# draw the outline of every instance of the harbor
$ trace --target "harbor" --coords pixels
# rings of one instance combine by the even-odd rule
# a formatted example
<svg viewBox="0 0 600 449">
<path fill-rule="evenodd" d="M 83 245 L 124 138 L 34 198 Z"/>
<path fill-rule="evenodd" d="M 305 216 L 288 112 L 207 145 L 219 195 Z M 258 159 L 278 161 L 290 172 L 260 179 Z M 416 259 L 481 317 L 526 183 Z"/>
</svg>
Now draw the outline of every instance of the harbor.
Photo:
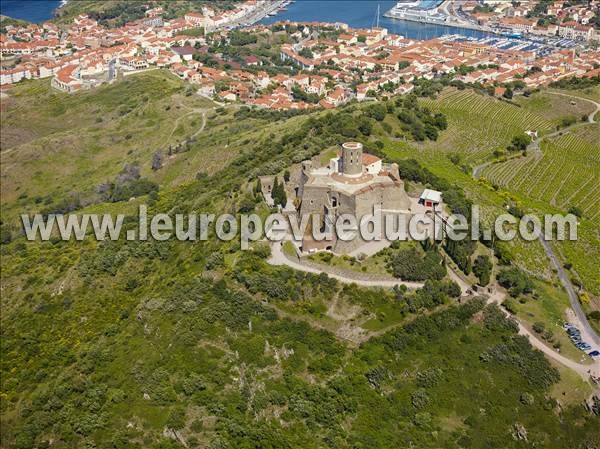
<svg viewBox="0 0 600 449">
<path fill-rule="evenodd" d="M 442 2 L 426 1 L 399 2 L 382 16 L 394 20 L 414 22 L 429 25 L 438 25 L 453 28 L 459 32 L 442 35 L 443 40 L 466 41 L 488 45 L 505 50 L 534 51 L 539 55 L 547 54 L 558 48 L 571 48 L 577 45 L 576 41 L 569 39 L 528 35 L 524 36 L 521 32 L 514 32 L 481 26 L 460 16 L 454 8 L 454 6 L 450 0 L 446 0 Z M 482 37 L 465 35 L 464 30 L 473 30 L 486 34 Z"/>
<path fill-rule="evenodd" d="M 399 2 L 392 8 L 383 14 L 384 17 L 397 20 L 402 20 L 416 22 L 426 24 L 440 25 L 464 29 L 469 29 L 484 32 L 494 32 L 491 29 L 482 27 L 472 22 L 460 18 L 455 15 L 450 13 L 451 4 L 447 1 L 414 1 L 410 2 Z"/>
</svg>

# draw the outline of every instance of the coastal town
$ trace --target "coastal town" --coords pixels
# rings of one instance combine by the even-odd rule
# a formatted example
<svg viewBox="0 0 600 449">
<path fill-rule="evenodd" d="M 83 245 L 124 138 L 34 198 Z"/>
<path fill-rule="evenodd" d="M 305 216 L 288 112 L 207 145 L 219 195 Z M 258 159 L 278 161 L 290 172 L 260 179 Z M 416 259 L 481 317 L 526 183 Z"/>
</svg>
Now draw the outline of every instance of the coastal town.
<svg viewBox="0 0 600 449">
<path fill-rule="evenodd" d="M 520 47 L 510 48 L 469 40 L 456 40 L 443 37 L 426 40 L 409 39 L 389 32 L 386 28 L 354 29 L 343 23 L 298 23 L 286 21 L 270 25 L 244 23 L 247 17 L 257 18 L 274 5 L 264 0 L 247 0 L 232 10 L 222 12 L 205 6 L 200 14 L 192 12 L 171 20 L 163 19 L 163 8 L 146 9 L 144 17 L 113 29 L 105 28 L 87 14 L 81 14 L 65 29 L 47 21 L 40 25 L 8 26 L 0 39 L 3 62 L 0 80 L 3 87 L 28 79 L 50 78 L 53 88 L 70 93 L 117 81 L 118 76 L 156 68 L 166 68 L 195 87 L 199 94 L 226 102 L 239 102 L 258 107 L 285 110 L 291 109 L 334 108 L 354 99 L 358 101 L 412 92 L 416 80 L 451 76 L 454 81 L 491 87 L 497 93 L 503 94 L 516 85 L 522 88 L 536 88 L 564 78 L 599 76 L 600 53 L 591 39 L 599 34 L 590 23 L 598 2 L 585 6 L 566 6 L 566 2 L 556 2 L 544 11 L 554 19 L 544 21 L 524 18 L 536 6 L 534 2 L 521 2 L 520 6 L 505 7 L 507 2 L 466 2 L 461 8 L 479 22 L 494 23 L 513 30 L 577 38 L 579 45 L 575 48 L 554 47 L 543 52 Z M 224 54 L 219 46 L 224 44 L 245 49 L 238 55 Z M 274 56 L 265 53 L 260 45 L 262 41 L 277 49 Z"/>
</svg>

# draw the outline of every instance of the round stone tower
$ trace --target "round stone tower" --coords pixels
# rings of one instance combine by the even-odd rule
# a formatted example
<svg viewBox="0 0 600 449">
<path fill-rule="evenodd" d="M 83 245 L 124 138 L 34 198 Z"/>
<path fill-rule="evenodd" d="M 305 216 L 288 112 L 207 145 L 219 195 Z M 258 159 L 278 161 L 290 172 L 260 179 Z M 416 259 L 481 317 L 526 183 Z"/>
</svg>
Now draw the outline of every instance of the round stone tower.
<svg viewBox="0 0 600 449">
<path fill-rule="evenodd" d="M 342 145 L 342 173 L 345 175 L 358 175 L 362 174 L 362 160 L 363 144 L 356 142 L 347 142 Z"/>
</svg>

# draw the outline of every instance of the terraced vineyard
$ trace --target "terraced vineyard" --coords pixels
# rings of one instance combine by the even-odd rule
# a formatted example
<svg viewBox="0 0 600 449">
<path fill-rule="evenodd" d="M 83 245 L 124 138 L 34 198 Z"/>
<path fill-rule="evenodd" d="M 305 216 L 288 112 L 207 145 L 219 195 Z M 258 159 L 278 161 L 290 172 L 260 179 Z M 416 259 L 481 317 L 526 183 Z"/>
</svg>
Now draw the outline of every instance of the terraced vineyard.
<svg viewBox="0 0 600 449">
<path fill-rule="evenodd" d="M 536 209 L 549 211 L 557 209 L 565 213 L 571 206 L 578 206 L 583 212 L 583 217 L 578 228 L 578 240 L 574 242 L 564 241 L 554 245 L 561 255 L 571 264 L 588 291 L 596 295 L 600 294 L 600 267 L 595 263 L 600 254 L 600 242 L 596 222 L 600 217 L 600 144 L 600 131 L 595 124 L 581 127 L 551 140 L 544 140 L 541 146 L 542 152 L 492 165 L 483 170 L 482 176 L 492 182 L 520 195 L 523 201 L 530 201 L 529 205 Z"/>
<path fill-rule="evenodd" d="M 542 201 L 562 210 L 567 210 L 572 206 L 577 206 L 582 209 L 586 218 L 593 219 L 600 217 L 600 147 L 591 140 L 595 137 L 597 142 L 600 137 L 595 124 L 542 143 L 542 154 L 535 154 L 492 165 L 483 170 L 483 176 L 495 184 L 524 195 L 529 198 Z"/>
<path fill-rule="evenodd" d="M 523 108 L 468 90 L 447 89 L 436 99 L 423 99 L 422 102 L 432 110 L 443 112 L 448 119 L 449 125 L 448 130 L 442 133 L 438 141 L 428 145 L 428 147 L 462 153 L 468 163 L 477 163 L 491 159 L 494 150 L 504 150 L 514 136 L 529 129 L 535 129 L 542 133 L 546 133 L 553 128 L 552 122 L 538 115 Z"/>
</svg>

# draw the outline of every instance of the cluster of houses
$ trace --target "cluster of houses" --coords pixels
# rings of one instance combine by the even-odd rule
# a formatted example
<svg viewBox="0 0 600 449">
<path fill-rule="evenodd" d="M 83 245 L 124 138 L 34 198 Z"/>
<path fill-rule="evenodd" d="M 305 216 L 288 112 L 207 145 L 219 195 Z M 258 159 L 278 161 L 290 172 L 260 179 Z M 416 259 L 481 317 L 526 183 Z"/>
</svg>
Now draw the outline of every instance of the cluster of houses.
<svg viewBox="0 0 600 449">
<path fill-rule="evenodd" d="M 454 78 L 467 83 L 502 84 L 520 80 L 530 87 L 546 85 L 553 81 L 572 76 L 588 77 L 597 76 L 600 62 L 600 52 L 589 49 L 576 54 L 574 50 L 560 50 L 543 57 L 538 56 L 535 51 L 508 50 L 474 42 L 458 42 L 441 39 L 421 40 L 406 39 L 400 36 L 388 33 L 386 29 L 354 30 L 339 24 L 344 29 L 335 41 L 323 40 L 304 40 L 294 45 L 284 45 L 281 49 L 281 59 L 291 60 L 308 72 L 326 73 L 336 83 L 331 87 L 339 92 L 353 83 L 355 87 L 354 95 L 360 102 L 375 93 L 379 95 L 391 95 L 409 93 L 414 87 L 412 83 L 416 78 L 432 79 L 442 74 L 456 73 Z M 460 71 L 460 67 L 482 67 L 463 75 Z M 290 77 L 289 83 L 297 83 L 297 77 Z M 333 65 L 335 70 L 321 69 Z M 307 48 L 313 57 L 307 59 Z M 531 70 L 534 66 L 540 70 Z M 286 85 L 285 81 L 278 84 Z"/>
<path fill-rule="evenodd" d="M 188 13 L 183 17 L 168 21 L 162 19 L 162 8 L 146 10 L 146 17 L 113 29 L 104 28 L 85 14 L 79 15 L 67 29 L 61 29 L 51 23 L 10 28 L 1 38 L 0 45 L 3 55 L 16 55 L 17 64 L 0 72 L 1 85 L 16 83 L 23 79 L 52 77 L 52 86 L 66 92 L 73 92 L 115 79 L 117 70 L 133 72 L 153 67 L 164 67 L 196 87 L 199 93 L 223 101 L 237 101 L 264 108 L 281 109 L 335 108 L 355 98 L 360 101 L 376 96 L 389 96 L 408 93 L 414 89 L 414 79 L 433 79 L 441 75 L 454 73 L 455 78 L 463 82 L 500 85 L 519 80 L 529 87 L 537 87 L 567 77 L 587 77 L 598 76 L 600 53 L 590 48 L 577 50 L 560 50 L 541 56 L 532 51 L 504 49 L 471 41 L 459 42 L 442 39 L 416 40 L 389 33 L 386 28 L 354 29 L 343 23 L 328 24 L 315 22 L 300 23 L 282 22 L 276 24 L 278 32 L 287 34 L 287 42 L 279 47 L 279 64 L 297 70 L 267 70 L 262 64 L 274 65 L 273 61 L 252 54 L 243 56 L 243 63 L 220 59 L 222 55 L 212 53 L 210 66 L 194 55 L 208 52 L 210 41 L 228 39 L 228 29 L 219 27 L 224 23 L 232 23 L 261 6 L 261 1 L 249 0 L 236 9 L 219 15 L 209 8 L 204 8 L 202 13 Z M 261 25 L 246 28 L 247 32 L 259 34 L 272 33 L 276 29 Z M 213 33 L 187 32 L 202 27 Z M 520 16 L 525 6 L 511 7 Z"/>
<path fill-rule="evenodd" d="M 600 52 L 589 49 L 576 54 L 574 50 L 562 50 L 540 57 L 533 51 L 504 50 L 493 46 L 471 42 L 452 42 L 441 39 L 416 40 L 389 33 L 386 28 L 352 29 L 345 24 L 301 23 L 284 22 L 277 25 L 294 30 L 300 25 L 302 30 L 293 32 L 295 43 L 281 45 L 280 55 L 281 61 L 291 63 L 300 70 L 296 75 L 280 74 L 270 75 L 265 71 L 247 70 L 236 68 L 230 70 L 210 68 L 190 58 L 186 64 L 178 63 L 171 68 L 177 75 L 198 85 L 201 92 L 220 100 L 235 101 L 266 108 L 281 109 L 335 108 L 355 98 L 360 102 L 373 96 L 389 96 L 408 93 L 414 89 L 413 81 L 418 78 L 433 79 L 441 74 L 457 72 L 459 67 L 483 67 L 465 74 L 456 73 L 454 78 L 466 83 L 501 84 L 521 80 L 529 87 L 537 87 L 564 78 L 575 76 L 599 76 Z M 322 28 L 336 28 L 339 33 L 335 39 L 313 39 Z M 309 103 L 294 94 L 298 90 L 319 96 L 319 101 Z M 251 31 L 261 33 L 269 30 L 262 26 L 255 26 Z M 220 84 L 228 87 L 221 90 L 215 88 Z M 248 65 L 260 64 L 251 60 Z M 530 70 L 535 66 L 540 70 Z"/>
<path fill-rule="evenodd" d="M 536 5 L 540 3 L 539 0 L 522 1 L 517 3 L 497 0 L 487 0 L 483 3 L 489 6 L 488 10 L 481 12 L 481 3 L 474 1 L 468 1 L 461 5 L 462 10 L 470 14 L 480 25 L 490 27 L 549 37 L 557 36 L 580 41 L 600 41 L 600 30 L 594 27 L 592 22 L 600 6 L 599 0 L 592 0 L 583 4 L 572 4 L 567 1 L 559 0 L 552 2 L 546 2 L 545 13 L 534 15 Z"/>
<path fill-rule="evenodd" d="M 182 17 L 167 21 L 162 18 L 164 11 L 160 7 L 147 10 L 145 17 L 128 23 L 121 27 L 109 29 L 99 25 L 97 21 L 84 14 L 78 15 L 66 30 L 50 22 L 22 26 L 8 26 L 5 34 L 0 35 L 0 49 L 4 62 L 0 75 L 0 85 L 14 84 L 24 79 L 53 77 L 52 84 L 55 88 L 70 92 L 91 87 L 106 80 L 111 81 L 117 67 L 126 71 L 146 69 L 150 66 L 167 67 L 180 61 L 180 56 L 172 51 L 173 47 L 182 46 L 188 42 L 205 41 L 186 34 L 187 30 L 202 29 L 207 33 L 226 29 L 264 6 L 266 0 L 246 0 L 234 9 L 218 13 L 210 7 L 202 7 L 202 13 L 189 13 Z M 17 64 L 9 65 L 11 57 L 16 58 Z M 94 78 L 102 74 L 102 79 Z M 191 33 L 195 35 L 204 33 Z"/>
</svg>

